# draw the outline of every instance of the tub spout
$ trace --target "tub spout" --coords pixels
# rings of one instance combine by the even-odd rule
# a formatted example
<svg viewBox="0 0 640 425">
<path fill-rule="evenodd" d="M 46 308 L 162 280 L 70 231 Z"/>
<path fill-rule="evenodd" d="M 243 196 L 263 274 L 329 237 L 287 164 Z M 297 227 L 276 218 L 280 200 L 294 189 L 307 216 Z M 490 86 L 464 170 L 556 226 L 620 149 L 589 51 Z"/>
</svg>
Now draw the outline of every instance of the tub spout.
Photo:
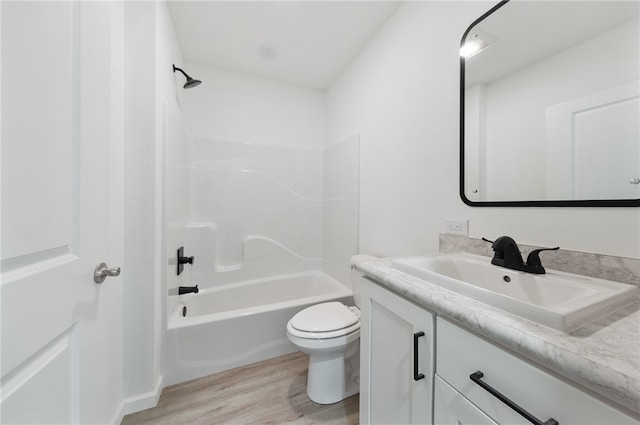
<svg viewBox="0 0 640 425">
<path fill-rule="evenodd" d="M 190 293 L 199 293 L 198 285 L 194 285 L 196 286 L 180 286 L 178 289 L 178 294 L 180 295 Z"/>
</svg>

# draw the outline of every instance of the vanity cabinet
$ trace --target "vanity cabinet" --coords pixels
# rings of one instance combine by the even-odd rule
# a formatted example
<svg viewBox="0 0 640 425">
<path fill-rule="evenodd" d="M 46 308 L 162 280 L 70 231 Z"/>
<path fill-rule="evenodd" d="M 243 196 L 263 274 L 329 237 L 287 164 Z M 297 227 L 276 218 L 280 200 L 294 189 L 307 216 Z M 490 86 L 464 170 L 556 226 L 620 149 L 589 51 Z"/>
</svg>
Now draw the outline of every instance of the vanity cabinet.
<svg viewBox="0 0 640 425">
<path fill-rule="evenodd" d="M 395 294 L 364 278 L 360 278 L 361 300 L 361 311 L 360 424 L 431 424 L 432 415 L 434 350 L 434 315 L 423 308 Z"/>
<path fill-rule="evenodd" d="M 365 278 L 361 278 L 361 346 L 360 419 L 362 424 L 435 424 L 439 425 L 484 424 L 523 424 L 538 423 L 542 425 L 638 425 L 640 422 L 607 403 L 521 357 L 439 315 L 435 314 L 382 286 Z"/>
<path fill-rule="evenodd" d="M 501 424 L 527 424 L 532 423 L 491 393 L 497 391 L 527 413 L 538 419 L 539 423 L 551 425 L 554 419 L 560 425 L 577 424 L 584 425 L 621 424 L 638 424 L 638 422 L 599 400 L 509 352 L 439 316 L 437 320 L 437 363 L 436 367 L 437 399 L 441 391 L 454 391 L 459 395 L 457 404 L 436 403 L 435 423 L 472 423 L 459 419 L 455 416 L 466 414 L 467 407 L 462 407 L 465 400 L 483 412 L 487 418 Z M 437 421 L 438 417 L 455 418 L 460 421 Z"/>
</svg>

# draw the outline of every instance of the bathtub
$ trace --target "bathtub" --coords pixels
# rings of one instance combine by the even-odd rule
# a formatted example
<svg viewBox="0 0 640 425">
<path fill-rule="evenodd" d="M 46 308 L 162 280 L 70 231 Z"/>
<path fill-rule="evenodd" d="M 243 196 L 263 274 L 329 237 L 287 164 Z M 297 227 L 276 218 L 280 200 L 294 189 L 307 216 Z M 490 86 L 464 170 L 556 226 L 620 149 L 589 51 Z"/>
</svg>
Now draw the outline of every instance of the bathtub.
<svg viewBox="0 0 640 425">
<path fill-rule="evenodd" d="M 350 305 L 353 301 L 351 289 L 323 273 L 318 271 L 279 276 L 231 284 L 201 291 L 197 294 L 180 295 L 180 301 L 170 312 L 167 322 L 167 346 L 165 362 L 165 386 L 227 370 L 296 351 L 286 336 L 286 324 L 293 315 L 307 306 L 336 299 Z"/>
</svg>

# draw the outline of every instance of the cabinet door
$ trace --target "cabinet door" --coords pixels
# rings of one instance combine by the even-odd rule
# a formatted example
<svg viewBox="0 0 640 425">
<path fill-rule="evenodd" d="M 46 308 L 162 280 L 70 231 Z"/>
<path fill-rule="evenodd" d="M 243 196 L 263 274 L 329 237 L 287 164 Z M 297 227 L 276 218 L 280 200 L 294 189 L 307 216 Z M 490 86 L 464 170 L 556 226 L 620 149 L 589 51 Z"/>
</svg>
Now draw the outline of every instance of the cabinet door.
<svg viewBox="0 0 640 425">
<path fill-rule="evenodd" d="M 432 413 L 434 321 L 431 313 L 362 277 L 361 283 L 362 299 L 361 338 L 361 372 L 360 421 L 364 424 L 431 424 Z"/>
</svg>

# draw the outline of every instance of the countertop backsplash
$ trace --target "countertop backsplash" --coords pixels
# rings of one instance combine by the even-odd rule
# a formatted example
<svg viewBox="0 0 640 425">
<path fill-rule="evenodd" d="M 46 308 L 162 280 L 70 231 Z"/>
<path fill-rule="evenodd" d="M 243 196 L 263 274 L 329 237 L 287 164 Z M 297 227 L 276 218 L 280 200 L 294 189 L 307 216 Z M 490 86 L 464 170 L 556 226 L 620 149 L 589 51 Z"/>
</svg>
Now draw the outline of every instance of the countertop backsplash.
<svg viewBox="0 0 640 425">
<path fill-rule="evenodd" d="M 635 259 L 559 249 L 561 250 L 541 253 L 540 257 L 545 268 L 630 284 L 640 286 L 640 259 Z M 480 239 L 471 238 L 464 236 L 445 234 L 441 234 L 439 238 L 439 253 L 465 252 L 489 257 L 493 257 L 493 251 L 490 244 Z M 518 244 L 525 261 L 529 252 L 542 247 Z"/>
</svg>

